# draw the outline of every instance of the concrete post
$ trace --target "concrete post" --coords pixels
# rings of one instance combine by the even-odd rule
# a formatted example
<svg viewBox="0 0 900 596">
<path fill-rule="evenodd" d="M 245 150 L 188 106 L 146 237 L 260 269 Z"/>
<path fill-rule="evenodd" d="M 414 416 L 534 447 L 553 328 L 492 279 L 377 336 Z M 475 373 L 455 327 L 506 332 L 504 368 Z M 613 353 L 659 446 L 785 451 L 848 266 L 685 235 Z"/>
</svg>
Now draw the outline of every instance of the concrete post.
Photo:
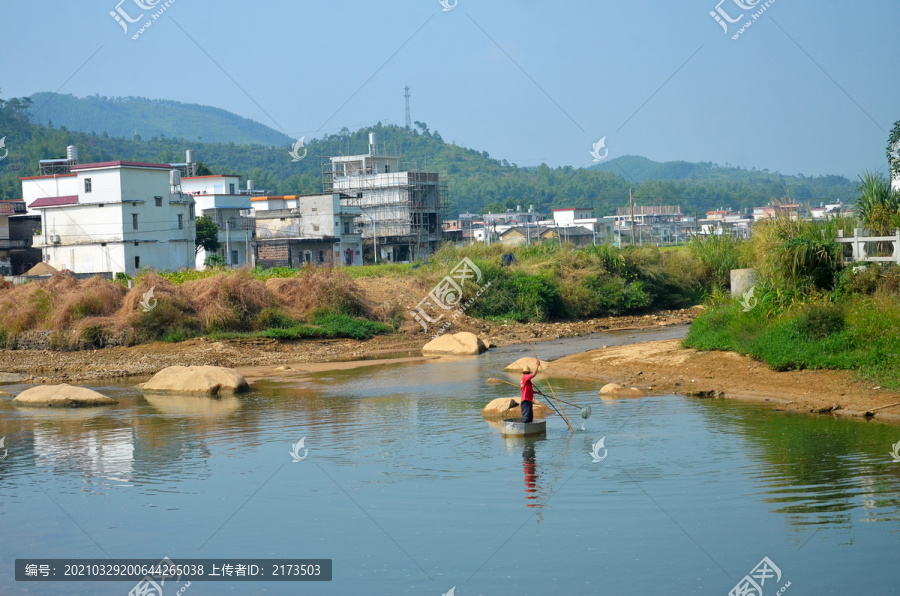
<svg viewBox="0 0 900 596">
<path fill-rule="evenodd" d="M 754 269 L 735 269 L 730 271 L 730 279 L 731 293 L 732 297 L 736 297 L 743 296 L 744 293 L 757 284 L 757 271 Z"/>
<path fill-rule="evenodd" d="M 895 262 L 900 263 L 900 228 L 895 231 L 893 242 L 893 252 L 892 256 Z"/>
</svg>

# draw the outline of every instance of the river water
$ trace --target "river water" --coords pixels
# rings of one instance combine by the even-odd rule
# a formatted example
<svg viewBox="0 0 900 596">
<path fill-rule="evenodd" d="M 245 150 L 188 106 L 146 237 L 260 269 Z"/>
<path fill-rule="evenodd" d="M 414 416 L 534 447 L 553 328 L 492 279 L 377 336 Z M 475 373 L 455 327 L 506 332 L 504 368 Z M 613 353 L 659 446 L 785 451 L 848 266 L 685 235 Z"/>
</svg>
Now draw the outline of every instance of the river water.
<svg viewBox="0 0 900 596">
<path fill-rule="evenodd" d="M 596 383 L 558 381 L 554 387 L 565 400 L 592 406 L 593 415 L 585 422 L 569 408 L 574 435 L 556 415 L 549 419 L 546 437 L 507 440 L 479 416 L 486 401 L 516 392 L 514 388 L 483 383 L 530 350 L 514 345 L 474 358 L 435 362 L 396 363 L 314 374 L 302 381 L 260 382 L 248 396 L 219 400 L 182 396 L 145 398 L 129 385 L 94 387 L 121 401 L 115 407 L 71 410 L 19 409 L 0 397 L 0 429 L 8 455 L 0 465 L 0 594 L 128 594 L 135 582 L 14 582 L 13 559 L 42 558 L 320 558 L 333 559 L 333 581 L 316 583 L 244 582 L 166 582 L 162 594 L 445 594 L 454 588 L 454 596 L 516 594 L 726 594 L 750 577 L 767 594 L 900 594 L 900 463 L 892 463 L 891 445 L 900 440 L 900 427 L 779 412 L 758 405 L 666 395 L 635 400 L 599 401 Z M 601 345 L 675 337 L 683 328 L 648 333 L 626 332 L 537 344 L 546 360 Z M 292 461 L 291 446 L 302 439 L 301 461 Z M 592 457 L 592 446 L 605 437 L 603 447 Z"/>
</svg>

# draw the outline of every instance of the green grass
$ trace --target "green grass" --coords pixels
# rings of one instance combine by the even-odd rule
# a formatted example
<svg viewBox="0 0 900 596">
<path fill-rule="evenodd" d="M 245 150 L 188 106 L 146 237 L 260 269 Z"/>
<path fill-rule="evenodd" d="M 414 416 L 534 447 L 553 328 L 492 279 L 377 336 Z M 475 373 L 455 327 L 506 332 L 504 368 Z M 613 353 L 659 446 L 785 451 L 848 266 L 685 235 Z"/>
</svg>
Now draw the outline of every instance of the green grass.
<svg viewBox="0 0 900 596">
<path fill-rule="evenodd" d="M 861 296 L 857 295 L 834 302 L 827 300 L 797 305 L 779 314 L 768 313 L 763 303 L 746 313 L 737 302 L 727 301 L 711 305 L 708 311 L 694 322 L 683 345 L 701 350 L 726 350 L 748 355 L 767 364 L 776 370 L 821 369 L 854 370 L 859 379 L 893 390 L 900 389 L 900 309 L 900 301 L 890 296 Z"/>
<path fill-rule="evenodd" d="M 315 316 L 309 325 L 293 321 L 289 326 L 275 326 L 256 331 L 244 332 L 214 332 L 201 335 L 210 339 L 219 340 L 262 338 L 281 340 L 322 339 L 347 338 L 361 340 L 370 338 L 377 334 L 387 333 L 394 331 L 392 327 L 386 324 L 341 314 L 328 313 Z M 163 341 L 177 342 L 189 338 L 186 333 L 175 333 L 165 337 Z"/>
</svg>

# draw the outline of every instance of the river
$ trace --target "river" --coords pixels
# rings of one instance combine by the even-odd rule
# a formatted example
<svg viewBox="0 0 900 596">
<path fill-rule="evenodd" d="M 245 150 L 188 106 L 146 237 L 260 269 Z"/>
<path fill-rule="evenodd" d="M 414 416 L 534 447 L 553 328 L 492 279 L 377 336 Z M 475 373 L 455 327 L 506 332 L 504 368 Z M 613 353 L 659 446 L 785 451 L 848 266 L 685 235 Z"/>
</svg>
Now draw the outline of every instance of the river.
<svg viewBox="0 0 900 596">
<path fill-rule="evenodd" d="M 297 380 L 258 382 L 249 395 L 218 400 L 186 396 L 144 397 L 129 384 L 91 387 L 119 400 L 118 406 L 87 409 L 19 409 L 0 397 L 0 432 L 8 455 L 0 464 L 0 594 L 128 594 L 135 582 L 15 582 L 13 559 L 36 558 L 194 559 L 203 558 L 302 558 L 333 559 L 331 582 L 166 582 L 162 594 L 447 594 L 452 588 L 454 596 L 513 594 L 726 594 L 751 579 L 767 594 L 900 594 L 897 566 L 900 543 L 900 467 L 888 452 L 900 438 L 898 426 L 781 412 L 756 404 L 665 395 L 633 400 L 600 401 L 597 383 L 559 381 L 553 386 L 564 400 L 592 405 L 593 416 L 583 421 L 575 408 L 567 409 L 575 433 L 557 416 L 550 417 L 546 437 L 506 440 L 478 414 L 489 399 L 514 394 L 515 388 L 484 383 L 488 377 L 516 378 L 500 372 L 506 364 L 530 352 L 527 346 L 509 346 L 478 357 L 386 364 L 312 374 Z M 683 328 L 648 332 L 621 332 L 537 344 L 540 355 L 548 359 L 603 345 L 676 337 Z M 303 438 L 296 462 L 290 451 Z"/>
</svg>

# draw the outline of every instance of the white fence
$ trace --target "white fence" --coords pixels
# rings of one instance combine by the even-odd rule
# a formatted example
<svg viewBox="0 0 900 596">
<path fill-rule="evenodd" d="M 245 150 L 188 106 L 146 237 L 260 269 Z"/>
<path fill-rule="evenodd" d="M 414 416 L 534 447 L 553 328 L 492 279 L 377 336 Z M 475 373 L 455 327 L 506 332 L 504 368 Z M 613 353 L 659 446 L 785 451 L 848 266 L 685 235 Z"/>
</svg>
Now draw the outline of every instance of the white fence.
<svg viewBox="0 0 900 596">
<path fill-rule="evenodd" d="M 895 234 L 891 236 L 863 236 L 861 228 L 856 228 L 852 237 L 844 237 L 841 229 L 838 233 L 837 242 L 850 244 L 852 255 L 849 260 L 852 262 L 860 262 L 864 261 L 875 262 L 895 262 L 900 263 L 900 230 L 895 230 Z M 891 242 L 893 246 L 893 251 L 891 256 L 870 256 L 868 253 L 867 243 L 873 243 L 876 242 Z"/>
</svg>

